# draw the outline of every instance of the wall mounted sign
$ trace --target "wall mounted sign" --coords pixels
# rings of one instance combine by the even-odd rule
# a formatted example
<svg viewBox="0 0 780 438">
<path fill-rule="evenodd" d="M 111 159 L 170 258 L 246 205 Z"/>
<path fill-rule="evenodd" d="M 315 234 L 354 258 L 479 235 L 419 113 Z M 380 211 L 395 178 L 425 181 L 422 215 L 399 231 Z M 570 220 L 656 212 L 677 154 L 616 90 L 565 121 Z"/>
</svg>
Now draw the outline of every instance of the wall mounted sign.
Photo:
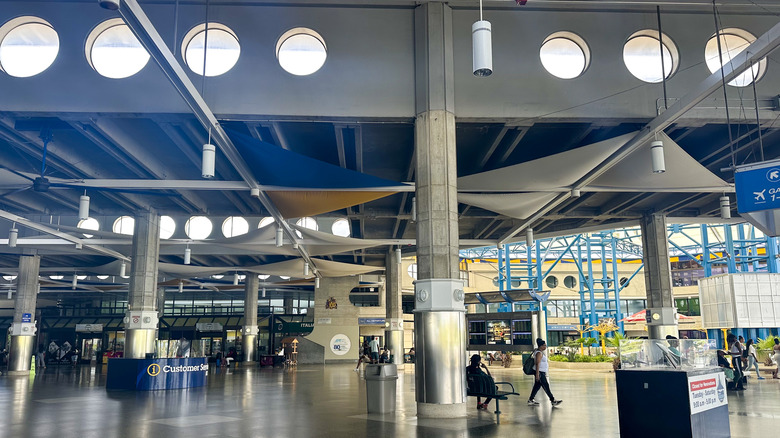
<svg viewBox="0 0 780 438">
<path fill-rule="evenodd" d="M 348 336 L 344 334 L 335 334 L 332 338 L 329 344 L 332 352 L 337 355 L 343 355 L 347 354 L 350 350 L 351 346 L 351 342 Z"/>
</svg>

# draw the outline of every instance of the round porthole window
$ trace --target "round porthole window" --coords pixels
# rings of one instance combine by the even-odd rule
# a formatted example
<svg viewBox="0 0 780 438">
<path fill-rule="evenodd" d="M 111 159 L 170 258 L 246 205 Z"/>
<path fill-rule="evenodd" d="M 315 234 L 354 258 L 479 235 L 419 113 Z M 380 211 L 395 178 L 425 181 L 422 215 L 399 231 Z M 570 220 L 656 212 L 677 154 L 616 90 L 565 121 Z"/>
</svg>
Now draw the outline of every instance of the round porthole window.
<svg viewBox="0 0 780 438">
<path fill-rule="evenodd" d="M 0 27 L 0 69 L 12 77 L 29 77 L 34 76 L 42 72 L 52 65 L 58 54 L 59 48 L 59 36 L 50 23 L 40 18 L 31 16 L 25 16 L 10 20 Z"/>
<path fill-rule="evenodd" d="M 547 276 L 545 280 L 545 284 L 550 288 L 556 288 L 558 285 L 558 281 L 557 277 L 553 276 Z"/>
<path fill-rule="evenodd" d="M 721 64 L 721 57 L 718 50 L 718 38 L 714 35 L 710 38 L 705 47 L 705 60 L 708 68 L 711 73 L 718 71 L 722 65 L 725 65 L 742 52 L 752 43 L 756 40 L 756 37 L 749 32 L 736 28 L 727 28 L 721 30 L 719 34 L 723 64 Z M 764 58 L 727 84 L 738 87 L 744 87 L 750 85 L 753 81 L 753 77 L 757 80 L 761 79 L 766 72 L 767 64 L 766 58 Z"/>
<path fill-rule="evenodd" d="M 327 49 L 323 38 L 316 32 L 307 28 L 300 27 L 289 30 L 282 35 L 277 42 L 276 49 L 276 55 L 279 63 L 282 68 L 289 73 L 299 76 L 304 76 L 312 74 L 319 70 L 325 63 L 327 56 Z"/>
<path fill-rule="evenodd" d="M 587 69 L 589 65 L 591 56 L 589 47 L 583 38 L 571 32 L 561 31 L 552 34 L 545 39 L 540 49 L 540 59 L 545 69 L 554 76 L 563 79 L 572 79 L 581 76 Z"/>
<path fill-rule="evenodd" d="M 624 45 L 623 56 L 624 63 L 631 74 L 642 81 L 650 83 L 662 82 L 662 68 L 667 79 L 675 73 L 679 64 L 679 52 L 673 41 L 667 35 L 662 34 L 659 42 L 659 32 L 655 30 L 643 30 L 632 34 Z M 663 45 L 663 61 L 661 57 L 661 49 Z"/>
<path fill-rule="evenodd" d="M 190 30 L 183 39 L 182 52 L 185 62 L 194 73 L 210 77 L 221 75 L 229 71 L 238 61 L 240 54 L 240 45 L 236 34 L 228 27 L 219 23 L 209 22 L 207 33 L 205 23 L 197 26 Z"/>
<path fill-rule="evenodd" d="M 148 62 L 150 56 L 129 28 L 120 17 L 105 21 L 97 26 L 89 35 L 85 46 L 86 56 L 89 63 L 99 74 L 105 77 L 116 79 L 129 77 L 139 72 Z"/>
</svg>

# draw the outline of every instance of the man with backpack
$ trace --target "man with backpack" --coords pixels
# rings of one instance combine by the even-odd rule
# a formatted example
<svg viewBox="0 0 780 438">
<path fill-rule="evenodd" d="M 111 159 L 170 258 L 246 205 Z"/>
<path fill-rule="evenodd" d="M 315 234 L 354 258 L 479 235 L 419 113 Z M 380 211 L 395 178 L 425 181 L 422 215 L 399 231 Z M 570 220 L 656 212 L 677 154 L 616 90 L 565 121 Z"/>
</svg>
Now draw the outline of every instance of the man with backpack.
<svg viewBox="0 0 780 438">
<path fill-rule="evenodd" d="M 545 341 L 540 338 L 536 338 L 537 347 L 529 358 L 524 362 L 523 366 L 524 374 L 535 375 L 535 382 L 528 401 L 528 406 L 540 406 L 534 399 L 540 388 L 543 388 L 550 400 L 553 407 L 558 406 L 563 400 L 556 400 L 551 392 L 547 378 L 549 367 L 546 355 L 544 353 L 547 347 Z"/>
</svg>

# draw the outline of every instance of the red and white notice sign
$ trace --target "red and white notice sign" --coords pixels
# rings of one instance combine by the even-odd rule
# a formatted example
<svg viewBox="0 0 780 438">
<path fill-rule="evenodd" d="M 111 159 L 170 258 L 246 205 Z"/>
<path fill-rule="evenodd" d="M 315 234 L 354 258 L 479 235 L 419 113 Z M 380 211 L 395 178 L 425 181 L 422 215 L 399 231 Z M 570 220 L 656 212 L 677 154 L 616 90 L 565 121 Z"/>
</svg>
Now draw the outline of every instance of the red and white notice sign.
<svg viewBox="0 0 780 438">
<path fill-rule="evenodd" d="M 688 385 L 691 414 L 694 414 L 718 407 L 727 405 L 726 384 L 724 372 L 713 373 L 688 377 Z"/>
</svg>

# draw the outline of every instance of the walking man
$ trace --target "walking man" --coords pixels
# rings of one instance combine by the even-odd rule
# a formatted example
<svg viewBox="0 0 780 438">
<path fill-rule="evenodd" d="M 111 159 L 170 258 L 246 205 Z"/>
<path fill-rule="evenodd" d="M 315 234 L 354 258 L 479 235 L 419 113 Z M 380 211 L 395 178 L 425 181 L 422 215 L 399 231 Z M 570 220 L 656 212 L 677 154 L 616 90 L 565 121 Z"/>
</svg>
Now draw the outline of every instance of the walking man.
<svg viewBox="0 0 780 438">
<path fill-rule="evenodd" d="M 371 353 L 371 357 L 372 363 L 376 364 L 377 363 L 379 362 L 379 342 L 377 337 L 372 337 L 372 339 L 369 343 L 369 345 Z"/>
<path fill-rule="evenodd" d="M 535 397 L 540 388 L 543 388 L 551 402 L 552 406 L 558 406 L 563 400 L 556 400 L 550 389 L 547 377 L 549 366 L 546 355 L 544 353 L 547 347 L 545 341 L 540 338 L 536 338 L 537 348 L 532 354 L 535 358 L 535 364 L 534 368 L 535 372 L 535 382 L 527 404 L 530 406 L 539 406 L 539 403 L 534 400 Z"/>
</svg>

